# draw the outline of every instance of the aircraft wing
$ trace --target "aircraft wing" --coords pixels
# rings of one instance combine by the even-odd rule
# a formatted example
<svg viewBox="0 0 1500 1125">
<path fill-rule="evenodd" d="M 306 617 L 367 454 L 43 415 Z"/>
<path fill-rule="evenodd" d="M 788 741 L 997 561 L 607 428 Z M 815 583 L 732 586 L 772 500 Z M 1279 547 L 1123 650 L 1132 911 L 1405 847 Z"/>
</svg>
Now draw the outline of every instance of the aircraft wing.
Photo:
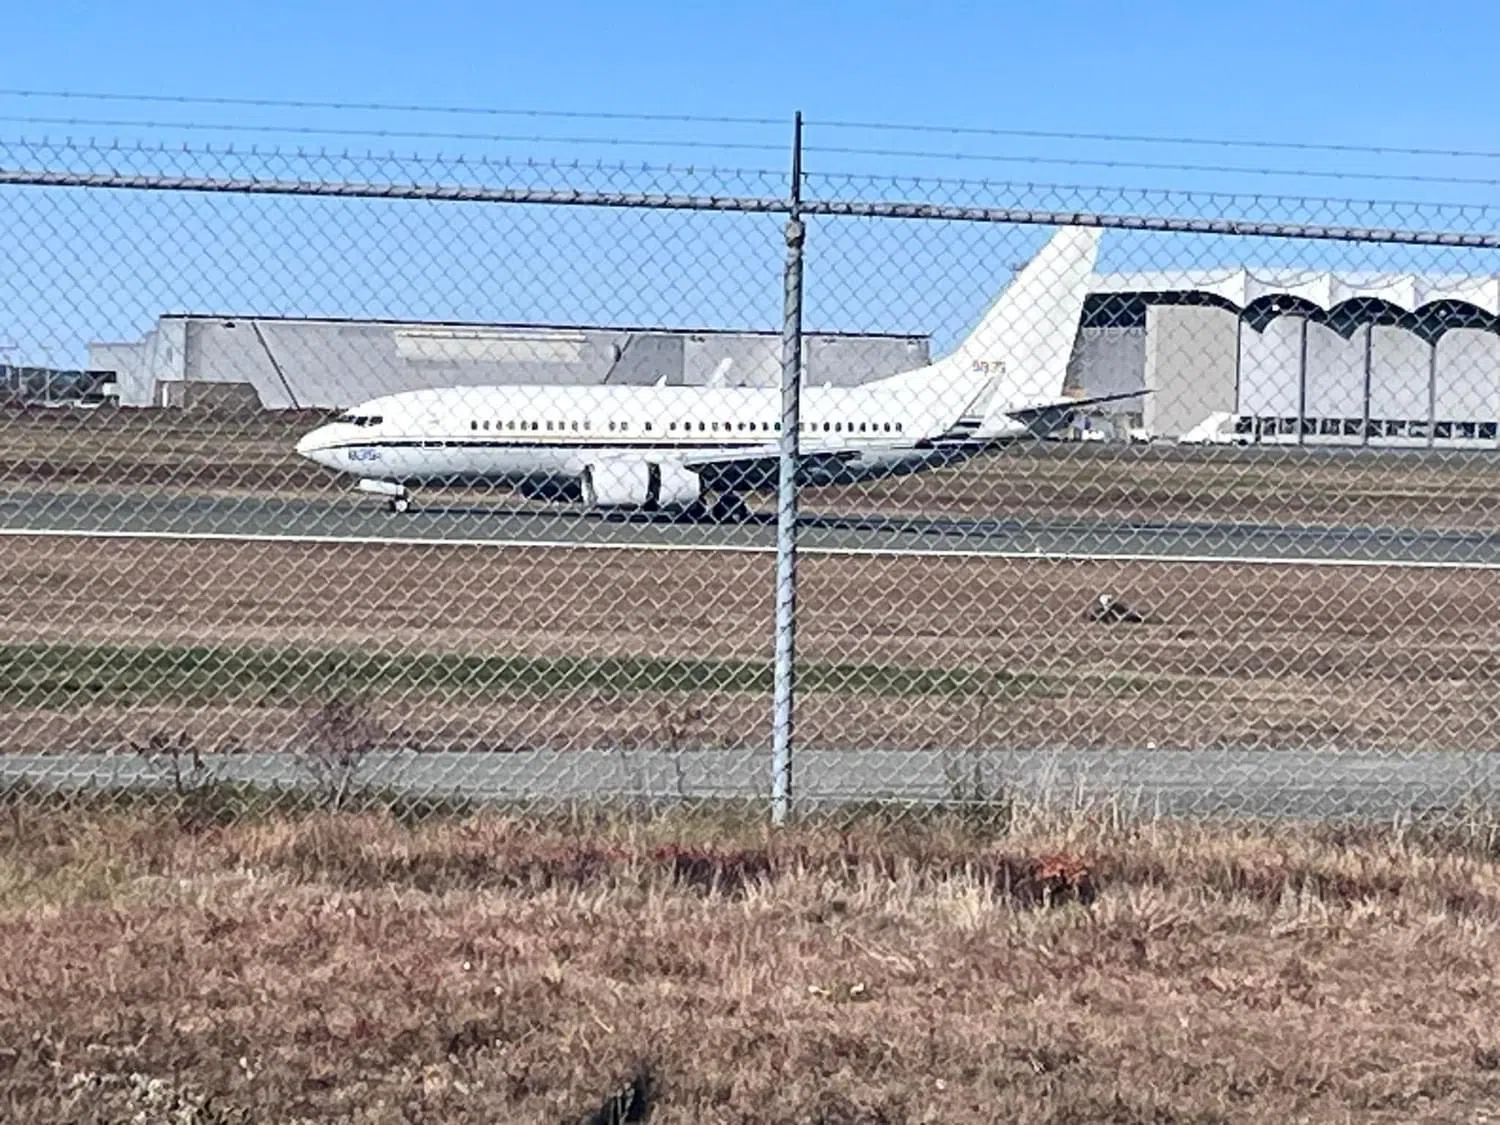
<svg viewBox="0 0 1500 1125">
<path fill-rule="evenodd" d="M 704 469 L 739 466 L 744 467 L 761 463 L 771 463 L 779 461 L 781 450 L 778 442 L 766 442 L 730 449 L 721 448 L 681 451 L 664 451 L 659 455 L 685 468 Z M 810 450 L 804 446 L 798 453 L 798 466 L 822 463 L 838 464 L 867 451 L 911 452 L 912 444 L 871 446 L 867 444 L 854 448 L 841 448 L 820 442 L 818 447 Z M 634 452 L 618 451 L 602 451 L 592 456 L 604 460 L 634 460 L 642 455 Z"/>
<path fill-rule="evenodd" d="M 862 441 L 856 445 L 846 445 L 838 434 L 831 435 L 819 434 L 811 451 L 804 444 L 799 450 L 798 461 L 801 466 L 820 463 L 837 463 L 864 455 L 900 455 L 918 451 L 930 443 L 924 441 L 874 444 Z M 673 455 L 673 460 L 687 468 L 741 465 L 779 459 L 781 452 L 780 443 L 778 439 L 727 451 L 722 449 L 693 451 Z M 1002 377 L 997 375 L 986 383 L 962 411 L 952 434 L 963 433 L 982 417 L 981 404 L 992 396 Z"/>
<path fill-rule="evenodd" d="M 688 468 L 743 464 L 779 459 L 781 454 L 780 442 L 768 442 L 741 448 L 692 451 L 672 455 L 674 460 Z M 910 444 L 882 446 L 863 445 L 857 448 L 840 448 L 821 441 L 815 449 L 799 448 L 798 459 L 800 464 L 821 460 L 842 461 L 868 450 L 879 451 L 883 450 L 902 451 L 912 449 Z"/>
</svg>

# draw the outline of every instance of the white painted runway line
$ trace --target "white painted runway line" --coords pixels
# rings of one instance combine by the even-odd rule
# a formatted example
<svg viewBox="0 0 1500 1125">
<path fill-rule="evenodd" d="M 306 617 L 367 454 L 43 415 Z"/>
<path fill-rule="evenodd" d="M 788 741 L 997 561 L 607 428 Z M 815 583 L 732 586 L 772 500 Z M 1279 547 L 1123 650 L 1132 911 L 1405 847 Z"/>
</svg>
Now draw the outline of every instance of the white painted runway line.
<svg viewBox="0 0 1500 1125">
<path fill-rule="evenodd" d="M 459 547 L 510 550 L 566 550 L 775 555 L 775 545 L 718 543 L 606 542 L 572 539 L 544 539 L 434 538 L 422 536 L 372 536 L 97 529 L 0 527 L 0 537 L 255 543 L 397 547 Z M 965 548 L 854 546 L 823 546 L 804 543 L 798 545 L 798 554 L 820 556 L 926 558 L 1016 561 L 1168 563 L 1320 568 L 1500 571 L 1500 561 L 1461 561 L 1394 558 L 1323 558 L 1299 556 L 1223 555 L 1093 551 L 1030 551 Z"/>
</svg>

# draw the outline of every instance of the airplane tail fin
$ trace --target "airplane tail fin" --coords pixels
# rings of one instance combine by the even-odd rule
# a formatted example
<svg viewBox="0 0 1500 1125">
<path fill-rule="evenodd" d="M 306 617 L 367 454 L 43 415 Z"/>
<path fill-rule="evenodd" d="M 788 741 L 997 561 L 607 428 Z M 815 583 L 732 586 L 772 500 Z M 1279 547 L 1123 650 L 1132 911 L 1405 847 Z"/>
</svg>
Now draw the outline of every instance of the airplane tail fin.
<svg viewBox="0 0 1500 1125">
<path fill-rule="evenodd" d="M 1003 428 L 1010 414 L 1060 402 L 1096 259 L 1100 232 L 1096 228 L 1062 228 L 1020 273 L 960 349 L 975 362 L 998 366 L 1000 381 L 981 422 L 980 433 Z"/>
<path fill-rule="evenodd" d="M 1056 401 L 1061 395 L 1098 249 L 1098 229 L 1063 226 L 1016 276 L 954 352 L 926 368 L 894 377 L 890 385 L 915 392 L 925 384 L 928 394 L 939 393 L 965 415 L 955 425 L 981 433 L 1005 421 L 1008 411 Z M 972 408 L 973 396 L 992 386 L 987 407 L 981 399 L 977 411 Z"/>
</svg>

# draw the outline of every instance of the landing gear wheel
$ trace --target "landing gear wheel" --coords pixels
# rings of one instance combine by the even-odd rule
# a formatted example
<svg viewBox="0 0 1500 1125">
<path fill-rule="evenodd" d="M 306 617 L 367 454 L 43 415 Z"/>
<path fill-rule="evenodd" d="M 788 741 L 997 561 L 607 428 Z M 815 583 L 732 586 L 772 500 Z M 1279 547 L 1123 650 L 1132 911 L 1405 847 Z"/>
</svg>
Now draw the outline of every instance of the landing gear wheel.
<svg viewBox="0 0 1500 1125">
<path fill-rule="evenodd" d="M 407 513 L 410 509 L 410 500 L 406 497 L 398 497 L 391 499 L 389 505 L 390 510 L 395 513 Z"/>
</svg>

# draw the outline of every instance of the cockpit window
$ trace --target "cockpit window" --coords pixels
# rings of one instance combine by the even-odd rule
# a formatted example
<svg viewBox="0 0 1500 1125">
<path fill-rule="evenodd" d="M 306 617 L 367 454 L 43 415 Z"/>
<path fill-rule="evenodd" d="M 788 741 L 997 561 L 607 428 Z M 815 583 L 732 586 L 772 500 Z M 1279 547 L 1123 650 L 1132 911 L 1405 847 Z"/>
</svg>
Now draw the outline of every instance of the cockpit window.
<svg viewBox="0 0 1500 1125">
<path fill-rule="evenodd" d="M 383 416 L 366 416 L 349 413 L 340 415 L 336 420 L 340 423 L 350 424 L 362 427 L 377 426 L 383 423 Z"/>
</svg>

